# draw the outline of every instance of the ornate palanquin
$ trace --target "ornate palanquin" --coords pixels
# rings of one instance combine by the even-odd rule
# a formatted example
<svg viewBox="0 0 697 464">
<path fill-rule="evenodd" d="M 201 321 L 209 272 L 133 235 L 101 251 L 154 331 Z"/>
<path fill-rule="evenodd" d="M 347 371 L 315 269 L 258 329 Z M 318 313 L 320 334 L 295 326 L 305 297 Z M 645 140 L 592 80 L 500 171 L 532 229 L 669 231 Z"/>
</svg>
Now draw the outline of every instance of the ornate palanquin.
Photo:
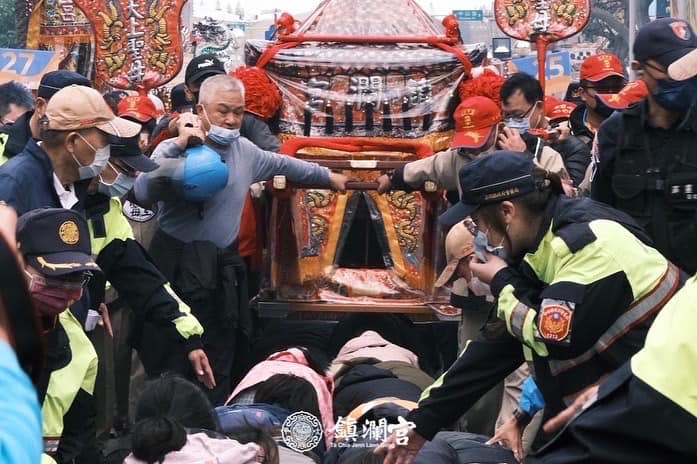
<svg viewBox="0 0 697 464">
<path fill-rule="evenodd" d="M 345 194 L 284 184 L 286 179 L 275 179 L 268 231 L 269 280 L 259 305 L 291 304 L 341 306 L 351 311 L 391 310 L 430 314 L 427 304 L 434 302 L 433 282 L 442 265 L 442 237 L 436 218 L 444 206 L 443 192 L 428 187 L 428 191 L 376 193 L 376 180 L 382 173 L 445 149 L 449 144 L 452 127 L 451 113 L 458 101 L 458 85 L 471 74 L 471 57 L 482 50 L 463 46 L 456 25 L 444 22 L 445 34 L 413 0 L 327 0 L 299 26 L 285 13 L 278 22 L 278 36 L 275 42 L 247 41 L 246 64 L 262 69 L 283 98 L 276 119 L 283 143 L 281 153 L 316 162 L 348 176 L 351 181 Z"/>
<path fill-rule="evenodd" d="M 270 281 L 278 299 L 337 303 L 419 305 L 432 299 L 430 292 L 434 278 L 434 265 L 439 254 L 440 236 L 436 219 L 442 203 L 439 193 L 393 191 L 385 194 L 377 194 L 374 182 L 383 167 L 399 165 L 419 158 L 419 154 L 405 151 L 364 151 L 350 152 L 333 149 L 311 147 L 299 150 L 296 157 L 319 162 L 343 172 L 352 179 L 352 189 L 342 194 L 327 190 L 291 188 L 276 189 L 271 214 L 269 253 L 272 257 Z M 352 227 L 374 243 L 352 239 Z M 421 153 L 432 151 L 425 145 L 421 145 Z M 392 144 L 381 141 L 383 150 Z M 361 207 L 368 213 L 361 216 Z"/>
</svg>

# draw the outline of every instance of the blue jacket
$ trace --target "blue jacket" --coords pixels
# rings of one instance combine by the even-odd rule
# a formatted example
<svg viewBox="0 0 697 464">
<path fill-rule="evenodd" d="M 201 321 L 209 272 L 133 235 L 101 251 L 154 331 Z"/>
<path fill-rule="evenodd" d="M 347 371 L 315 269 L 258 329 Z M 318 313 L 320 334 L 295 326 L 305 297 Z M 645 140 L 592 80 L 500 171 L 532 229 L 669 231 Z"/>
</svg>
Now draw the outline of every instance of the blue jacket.
<svg viewBox="0 0 697 464">
<path fill-rule="evenodd" d="M 3 393 L 3 397 L 0 401 L 0 464 L 25 463 L 38 463 L 43 449 L 41 437 L 41 415 L 36 393 L 27 375 L 23 372 L 11 347 L 5 341 L 0 341 L 0 387 Z"/>
<path fill-rule="evenodd" d="M 13 157 L 0 167 L 0 198 L 16 209 L 19 216 L 33 209 L 62 207 L 54 187 L 53 168 L 47 154 L 37 143 L 34 139 L 30 139 L 21 153 Z M 26 188 L 29 184 L 33 188 Z"/>
</svg>

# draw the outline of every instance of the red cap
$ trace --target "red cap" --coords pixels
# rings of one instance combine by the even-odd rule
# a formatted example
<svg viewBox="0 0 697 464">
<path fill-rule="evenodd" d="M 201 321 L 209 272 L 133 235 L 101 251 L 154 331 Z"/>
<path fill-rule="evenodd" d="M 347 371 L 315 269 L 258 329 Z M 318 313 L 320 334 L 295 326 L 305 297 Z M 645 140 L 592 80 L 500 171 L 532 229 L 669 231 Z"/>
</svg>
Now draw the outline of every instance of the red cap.
<svg viewBox="0 0 697 464">
<path fill-rule="evenodd" d="M 571 112 L 575 109 L 576 105 L 570 102 L 561 100 L 554 96 L 546 96 L 544 105 L 545 109 L 545 116 L 551 121 L 562 119 L 569 119 Z"/>
<path fill-rule="evenodd" d="M 626 84 L 617 94 L 598 94 L 599 99 L 606 105 L 611 108 L 617 110 L 622 110 L 635 103 L 645 98 L 648 94 L 648 88 L 643 80 L 636 80 Z"/>
<path fill-rule="evenodd" d="M 583 61 L 580 71 L 580 80 L 585 80 L 595 82 L 602 80 L 608 77 L 615 76 L 624 77 L 624 70 L 621 61 L 616 55 L 609 53 L 604 53 L 590 56 Z"/>
<path fill-rule="evenodd" d="M 495 102 L 488 98 L 480 96 L 476 96 L 464 99 L 455 110 L 454 114 L 455 126 L 455 132 L 451 144 L 451 148 L 480 148 L 486 143 L 490 136 L 492 131 L 501 120 L 501 111 L 499 107 Z"/>
<path fill-rule="evenodd" d="M 121 99 L 118 103 L 117 109 L 119 117 L 128 117 L 144 123 L 152 119 L 157 119 L 158 115 L 158 112 L 152 100 L 144 95 L 139 95 L 135 96 L 128 96 Z"/>
</svg>

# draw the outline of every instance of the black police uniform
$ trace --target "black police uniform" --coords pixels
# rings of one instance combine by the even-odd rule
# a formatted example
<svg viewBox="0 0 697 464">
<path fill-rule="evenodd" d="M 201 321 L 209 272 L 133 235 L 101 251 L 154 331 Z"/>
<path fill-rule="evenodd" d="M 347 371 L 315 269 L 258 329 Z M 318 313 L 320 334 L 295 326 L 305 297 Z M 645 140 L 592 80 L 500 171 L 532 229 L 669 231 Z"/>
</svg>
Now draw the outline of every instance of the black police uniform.
<svg viewBox="0 0 697 464">
<path fill-rule="evenodd" d="M 610 117 L 601 127 L 599 134 L 600 163 L 592 183 L 591 194 L 593 199 L 606 203 L 627 213 L 646 229 L 653 240 L 654 246 L 670 260 L 690 274 L 697 272 L 697 248 L 694 243 L 697 232 L 697 134 L 697 116 L 692 108 L 675 127 L 668 129 L 651 127 L 648 121 L 648 102 L 644 101 Z"/>
<path fill-rule="evenodd" d="M 680 271 L 647 244 L 650 240 L 627 215 L 587 199 L 571 199 L 551 193 L 535 243 L 525 252 L 521 261 L 497 272 L 490 285 L 492 293 L 497 297 L 498 320 L 491 320 L 482 331 L 478 339 L 472 340 L 453 366 L 424 393 L 418 407 L 407 415 L 422 436 L 430 439 L 442 427 L 451 423 L 483 394 L 527 360 L 546 403 L 545 415 L 555 415 L 573 400 L 577 394 L 620 366 L 642 347 L 647 329 L 665 302 L 680 286 Z M 461 214 L 471 214 L 468 206 L 499 202 L 534 190 L 526 182 L 533 170 L 531 161 L 509 151 L 505 157 L 498 152 L 475 161 L 460 171 L 464 208 L 460 207 Z M 508 163 L 529 165 L 517 170 Z"/>
</svg>

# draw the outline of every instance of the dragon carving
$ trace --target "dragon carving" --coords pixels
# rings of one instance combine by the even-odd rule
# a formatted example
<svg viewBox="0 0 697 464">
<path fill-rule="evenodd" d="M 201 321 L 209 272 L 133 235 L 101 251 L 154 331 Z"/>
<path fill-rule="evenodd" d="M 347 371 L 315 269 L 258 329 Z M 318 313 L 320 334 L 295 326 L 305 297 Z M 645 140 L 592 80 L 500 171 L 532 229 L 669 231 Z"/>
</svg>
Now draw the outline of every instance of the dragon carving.
<svg viewBox="0 0 697 464">
<path fill-rule="evenodd" d="M 148 56 L 148 63 L 159 71 L 163 73 L 165 72 L 170 59 L 170 54 L 166 51 L 166 47 L 172 44 L 168 31 L 167 21 L 164 16 L 167 10 L 167 5 L 161 6 L 159 0 L 151 0 L 149 4 L 145 21 L 145 25 L 153 27 L 150 37 L 152 46 L 152 50 Z"/>
<path fill-rule="evenodd" d="M 107 51 L 104 61 L 109 75 L 113 77 L 113 74 L 124 66 L 126 53 L 121 45 L 122 36 L 124 29 L 124 24 L 119 18 L 119 9 L 118 11 L 116 0 L 109 0 L 106 4 L 106 11 L 100 11 L 96 14 L 103 19 L 103 39 L 99 42 L 99 47 L 103 50 Z"/>
<path fill-rule="evenodd" d="M 413 253 L 417 248 L 419 240 L 417 229 L 415 226 L 417 215 L 417 201 L 414 193 L 407 193 L 403 191 L 394 191 L 388 194 L 388 201 L 392 207 L 400 211 L 397 215 L 393 215 L 394 221 L 394 225 L 400 247 L 404 248 L 409 253 Z"/>
</svg>

